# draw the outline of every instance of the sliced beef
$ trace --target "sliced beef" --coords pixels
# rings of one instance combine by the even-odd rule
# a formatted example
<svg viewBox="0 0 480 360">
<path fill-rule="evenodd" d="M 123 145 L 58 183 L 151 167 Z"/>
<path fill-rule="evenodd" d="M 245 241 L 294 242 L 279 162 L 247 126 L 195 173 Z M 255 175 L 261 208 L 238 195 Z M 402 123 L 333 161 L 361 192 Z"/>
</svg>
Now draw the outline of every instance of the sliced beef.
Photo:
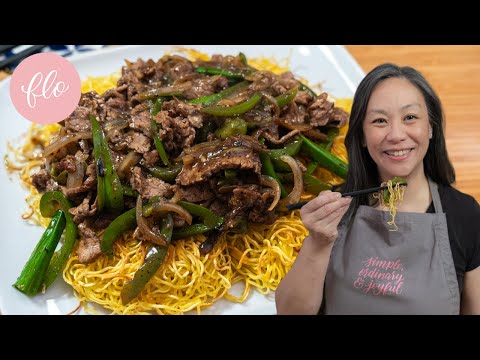
<svg viewBox="0 0 480 360">
<path fill-rule="evenodd" d="M 56 169 L 57 169 L 59 173 L 65 170 L 70 173 L 74 173 L 77 169 L 75 156 L 71 155 L 68 155 L 65 157 L 60 161 L 56 164 Z"/>
<path fill-rule="evenodd" d="M 181 78 L 185 78 L 189 74 L 194 73 L 194 68 L 192 62 L 185 58 L 177 55 L 173 55 L 171 56 L 165 56 L 160 60 L 163 66 L 164 78 L 167 79 L 168 84 L 172 84 L 172 83 Z"/>
<path fill-rule="evenodd" d="M 143 154 L 143 156 L 146 165 L 151 166 L 155 165 L 160 159 L 158 152 L 155 148 L 154 150 L 152 150 Z"/>
<path fill-rule="evenodd" d="M 205 183 L 201 183 L 203 184 L 198 184 L 190 186 L 182 187 L 181 189 L 182 199 L 189 202 L 198 203 L 215 199 L 215 194 L 209 184 Z"/>
<path fill-rule="evenodd" d="M 94 261 L 101 253 L 100 243 L 100 239 L 96 235 L 94 230 L 90 228 L 86 221 L 84 222 L 80 224 L 79 223 L 78 228 L 80 240 L 78 248 L 78 258 L 80 263 L 89 263 Z"/>
<path fill-rule="evenodd" d="M 229 55 L 226 56 L 218 54 L 214 54 L 209 61 L 202 60 L 198 60 L 194 62 L 195 66 L 202 67 L 212 67 L 226 69 L 242 69 L 246 68 L 239 56 L 235 56 Z"/>
<path fill-rule="evenodd" d="M 116 89 L 110 89 L 101 95 L 105 102 L 106 117 L 106 121 L 118 120 L 121 119 L 128 120 L 130 116 L 129 109 L 129 104 L 126 98 L 126 94 L 120 92 Z"/>
<path fill-rule="evenodd" d="M 75 207 L 70 208 L 69 211 L 74 217 L 73 219 L 75 223 L 79 224 L 81 223 L 87 218 L 91 217 L 95 215 L 97 211 L 97 205 L 96 201 L 92 204 L 90 204 L 90 202 L 92 195 L 91 193 L 88 194 L 90 195 L 83 199 L 82 203 L 79 205 Z"/>
<path fill-rule="evenodd" d="M 193 104 L 188 104 L 175 100 L 164 103 L 162 109 L 154 118 L 159 126 L 159 136 L 167 152 L 178 152 L 191 146 L 195 139 L 196 131 L 195 129 L 203 126 L 203 115 L 200 111 L 201 106 Z"/>
<path fill-rule="evenodd" d="M 250 185 L 237 186 L 233 191 L 228 204 L 229 210 L 225 216 L 224 230 L 228 231 L 232 229 L 244 228 L 245 221 L 254 222 L 264 222 L 268 219 L 270 221 L 276 217 L 274 212 L 269 212 L 268 209 L 273 199 L 273 193 L 270 191 L 263 191 L 259 185 L 252 184 Z"/>
<path fill-rule="evenodd" d="M 52 179 L 51 178 L 46 169 L 42 169 L 37 173 L 33 174 L 31 177 L 32 185 L 41 193 L 45 192 L 47 185 L 48 180 Z"/>
<path fill-rule="evenodd" d="M 67 188 L 63 186 L 61 188 L 62 191 L 67 198 L 72 199 L 76 197 L 79 194 L 87 192 L 96 188 L 97 181 L 96 176 L 96 170 L 94 162 L 91 162 L 87 167 L 85 174 L 86 178 L 81 186 L 73 188 Z"/>
<path fill-rule="evenodd" d="M 315 127 L 323 126 L 327 124 L 333 112 L 333 103 L 327 100 L 328 94 L 324 92 L 317 97 L 308 107 L 308 111 L 310 118 L 310 124 Z"/>
<path fill-rule="evenodd" d="M 136 132 L 129 132 L 126 137 L 127 143 L 128 148 L 137 152 L 141 154 L 148 152 L 150 149 L 150 138 L 140 133 Z"/>
<path fill-rule="evenodd" d="M 70 132 L 78 132 L 91 131 L 89 116 L 90 114 L 96 117 L 102 123 L 105 119 L 105 115 L 106 111 L 105 104 L 104 100 L 95 92 L 88 92 L 82 94 L 78 106 L 74 111 L 65 121 L 65 128 Z"/>
<path fill-rule="evenodd" d="M 301 105 L 305 106 L 309 104 L 313 99 L 313 98 L 308 92 L 304 91 L 298 91 L 296 96 L 294 100 L 297 105 Z"/>
<path fill-rule="evenodd" d="M 192 87 L 188 90 L 184 92 L 184 97 L 187 99 L 194 99 L 199 98 L 213 94 L 223 90 L 228 87 L 228 80 L 225 76 L 217 75 L 215 76 L 203 76 L 196 79 L 192 81 Z"/>
<path fill-rule="evenodd" d="M 145 110 L 132 116 L 129 122 L 129 127 L 134 130 L 141 132 L 145 135 L 149 137 L 151 137 L 151 123 L 150 112 L 149 110 Z"/>
<path fill-rule="evenodd" d="M 270 71 L 258 71 L 246 77 L 247 81 L 248 80 L 253 82 L 249 85 L 249 88 L 253 91 L 261 91 L 270 88 L 275 81 L 276 77 L 274 73 Z"/>
<path fill-rule="evenodd" d="M 144 175 L 140 167 L 135 167 L 132 172 L 132 176 L 130 181 L 133 189 L 138 191 L 143 197 L 148 199 L 154 196 L 159 196 L 168 198 L 172 197 L 175 189 L 175 185 L 171 185 L 161 180 L 150 175 Z"/>
<path fill-rule="evenodd" d="M 230 137 L 223 141 L 214 141 L 208 144 L 201 144 L 191 148 L 188 154 L 183 157 L 183 168 L 176 180 L 179 185 L 187 186 L 204 181 L 217 172 L 224 169 L 238 169 L 251 171 L 260 177 L 261 164 L 258 152 L 266 148 L 260 144 L 255 139 L 249 136 L 241 135 L 236 135 Z"/>
<path fill-rule="evenodd" d="M 274 82 L 271 85 L 272 90 L 274 96 L 277 96 L 293 88 L 298 85 L 299 85 L 298 81 L 294 78 L 294 75 L 290 72 L 286 72 L 279 75 L 274 78 Z"/>
<path fill-rule="evenodd" d="M 347 124 L 349 117 L 348 113 L 344 110 L 338 107 L 334 107 L 333 112 L 333 113 L 328 124 L 330 126 L 334 126 L 340 128 Z"/>
</svg>

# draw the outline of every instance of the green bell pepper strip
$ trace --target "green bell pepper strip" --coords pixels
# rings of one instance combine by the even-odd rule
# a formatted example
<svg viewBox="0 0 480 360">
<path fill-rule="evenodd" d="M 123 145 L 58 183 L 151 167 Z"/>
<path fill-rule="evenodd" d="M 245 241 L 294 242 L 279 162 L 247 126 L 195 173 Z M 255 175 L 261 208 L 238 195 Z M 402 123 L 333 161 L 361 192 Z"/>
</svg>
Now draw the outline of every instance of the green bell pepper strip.
<svg viewBox="0 0 480 360">
<path fill-rule="evenodd" d="M 169 160 L 165 150 L 162 142 L 159 137 L 158 132 L 158 125 L 153 117 L 160 111 L 163 103 L 166 99 L 159 97 L 152 106 L 150 110 L 151 116 L 151 131 L 154 141 L 155 146 L 164 165 L 170 166 Z"/>
<path fill-rule="evenodd" d="M 62 247 L 54 253 L 44 277 L 45 288 L 48 288 L 63 270 L 71 254 L 77 239 L 77 226 L 73 220 L 73 216 L 68 211 L 71 207 L 71 205 L 62 192 L 56 191 L 45 193 L 40 200 L 40 211 L 43 217 L 53 217 L 58 209 L 63 210 L 66 222 L 65 231 L 65 239 Z"/>
<path fill-rule="evenodd" d="M 304 84 L 300 82 L 299 83 L 299 90 L 304 91 L 306 91 L 310 96 L 314 97 L 318 96 L 317 95 L 314 91 Z"/>
<path fill-rule="evenodd" d="M 245 135 L 247 132 L 247 125 L 246 121 L 238 117 L 233 118 L 227 118 L 224 122 L 222 126 L 215 131 L 215 135 L 220 138 L 225 139 L 229 137 L 237 134 L 241 134 Z"/>
<path fill-rule="evenodd" d="M 161 110 L 163 103 L 166 99 L 163 97 L 158 97 L 154 103 L 152 102 L 150 110 L 150 112 L 153 116 L 157 115 L 160 110 Z"/>
<path fill-rule="evenodd" d="M 330 128 L 327 132 L 327 138 L 326 142 L 318 144 L 321 146 L 321 147 L 328 151 L 330 151 L 334 141 L 337 136 L 338 136 L 339 132 L 339 128 Z"/>
<path fill-rule="evenodd" d="M 150 167 L 146 166 L 145 167 L 153 176 L 169 183 L 174 182 L 177 176 L 180 172 L 182 169 L 183 165 L 182 163 L 178 163 L 168 168 L 161 167 L 155 166 Z"/>
<path fill-rule="evenodd" d="M 97 166 L 97 207 L 100 212 L 103 208 L 103 206 L 114 212 L 122 212 L 124 204 L 123 197 L 123 188 L 119 177 L 113 165 L 109 148 L 102 129 L 99 123 L 94 116 L 90 115 L 90 120 L 93 134 L 94 152 L 95 159 Z M 101 170 L 102 166 L 104 170 L 104 175 Z"/>
<path fill-rule="evenodd" d="M 195 72 L 210 75 L 221 75 L 231 79 L 243 79 L 246 78 L 244 77 L 253 73 L 253 70 L 232 70 L 222 69 L 210 67 L 199 67 L 194 70 Z"/>
<path fill-rule="evenodd" d="M 171 167 L 168 157 L 164 148 L 163 144 L 158 135 L 158 126 L 155 120 L 152 117 L 151 121 L 151 125 L 152 133 L 154 140 L 155 146 L 163 163 L 167 166 Z"/>
<path fill-rule="evenodd" d="M 275 170 L 282 171 L 291 171 L 291 168 L 284 162 L 279 158 L 282 156 L 287 155 L 292 157 L 296 156 L 299 152 L 303 144 L 303 140 L 297 137 L 287 143 L 283 148 L 279 149 L 273 149 L 268 152 L 268 154 L 272 161 L 273 167 L 274 165 Z"/>
<path fill-rule="evenodd" d="M 136 209 L 132 208 L 116 218 L 109 225 L 106 229 L 100 242 L 101 249 L 103 253 L 109 257 L 113 257 L 113 244 L 123 233 L 127 231 L 135 228 L 137 224 L 136 219 Z"/>
<path fill-rule="evenodd" d="M 233 169 L 225 169 L 224 172 L 224 176 L 226 180 L 231 181 L 237 178 L 237 171 Z"/>
<path fill-rule="evenodd" d="M 195 130 L 196 134 L 195 135 L 195 143 L 198 144 L 203 142 L 207 142 L 208 134 L 214 132 L 216 126 L 215 122 L 211 119 L 205 119 L 203 126 L 200 128 Z"/>
<path fill-rule="evenodd" d="M 319 165 L 331 171 L 342 178 L 346 179 L 348 169 L 348 165 L 340 159 L 318 145 L 306 137 L 302 134 L 299 134 L 300 138 L 303 139 L 302 150 L 306 152 L 310 157 L 314 161 L 319 163 Z"/>
<path fill-rule="evenodd" d="M 144 92 L 137 95 L 137 98 L 141 101 L 152 99 L 159 96 L 161 97 L 174 96 L 182 96 L 183 94 L 183 90 L 179 90 L 178 88 L 172 87 L 161 87 L 163 88 L 152 89 Z"/>
<path fill-rule="evenodd" d="M 216 228 L 220 227 L 223 223 L 224 219 L 216 215 L 209 209 L 199 205 L 185 201 L 179 201 L 177 204 L 181 206 L 191 214 L 200 217 L 205 225 L 212 228 Z"/>
<path fill-rule="evenodd" d="M 283 198 L 287 196 L 289 194 L 283 185 L 274 169 L 271 159 L 268 154 L 264 152 L 260 152 L 259 154 L 262 165 L 262 173 L 265 175 L 271 176 L 273 178 L 277 181 L 280 187 L 281 193 L 281 197 Z"/>
<path fill-rule="evenodd" d="M 236 105 L 230 107 L 216 106 L 204 107 L 201 111 L 208 114 L 216 116 L 237 116 L 246 112 L 254 108 L 257 103 L 262 99 L 262 95 L 258 92 L 245 101 Z"/>
<path fill-rule="evenodd" d="M 177 240 L 175 239 L 180 239 L 194 235 L 201 234 L 205 233 L 211 230 L 212 230 L 212 228 L 206 225 L 201 223 L 202 224 L 195 224 L 189 225 L 185 227 L 174 231 L 172 237 L 172 239 Z"/>
<path fill-rule="evenodd" d="M 308 165 L 306 170 L 305 173 L 306 174 L 310 175 L 313 174 L 313 173 L 318 166 L 318 163 L 314 161 L 312 162 Z"/>
<path fill-rule="evenodd" d="M 116 218 L 106 229 L 100 242 L 102 252 L 108 256 L 113 256 L 113 243 L 126 231 L 131 230 L 135 228 L 137 224 L 136 219 L 136 208 L 132 208 Z M 145 206 L 143 206 L 142 212 L 145 217 L 151 216 L 154 209 L 154 204 L 160 200 L 160 196 L 153 196 Z"/>
<path fill-rule="evenodd" d="M 179 239 L 194 235 L 201 234 L 209 231 L 213 229 L 219 229 L 223 224 L 224 218 L 216 215 L 210 210 L 204 207 L 189 202 L 183 201 L 179 201 L 178 204 L 186 209 L 190 214 L 198 216 L 202 219 L 203 223 L 193 224 L 177 230 L 173 231 L 173 239 Z"/>
<path fill-rule="evenodd" d="M 123 305 L 127 304 L 135 298 L 143 289 L 148 282 L 155 274 L 158 270 L 163 262 L 168 252 L 168 247 L 164 247 L 157 245 L 153 245 L 146 255 L 144 262 L 141 266 L 135 273 L 134 278 L 124 285 L 120 295 Z M 173 216 L 169 214 L 164 218 L 162 220 L 160 233 L 170 242 L 172 237 L 173 227 Z"/>
<path fill-rule="evenodd" d="M 304 190 L 309 193 L 314 195 L 318 195 L 321 191 L 330 190 L 332 189 L 332 185 L 321 180 L 309 174 L 304 173 L 303 176 L 304 186 Z"/>
<path fill-rule="evenodd" d="M 248 87 L 250 83 L 247 81 L 243 81 L 226 89 L 217 93 L 199 98 L 187 101 L 187 103 L 196 104 L 202 104 L 206 106 L 212 105 L 217 102 L 225 98 L 227 98 L 234 94 L 239 92 L 244 89 Z"/>
<path fill-rule="evenodd" d="M 63 210 L 58 210 L 52 218 L 49 224 L 30 256 L 17 280 L 13 285 L 17 289 L 26 294 L 31 296 L 35 295 L 40 291 L 44 281 L 44 277 L 56 247 L 59 241 L 65 227 L 65 218 Z"/>
<path fill-rule="evenodd" d="M 305 173 L 303 174 L 304 190 L 306 192 L 314 195 L 318 195 L 321 191 L 328 190 L 332 190 L 332 185 L 321 180 L 309 174 Z M 282 182 L 287 183 L 293 183 L 294 179 L 292 171 L 287 173 L 279 173 L 278 175 Z"/>
<path fill-rule="evenodd" d="M 131 186 L 127 185 L 123 185 L 123 194 L 126 196 L 134 197 L 136 198 L 139 194 L 139 192 L 138 191 L 133 189 Z"/>
<path fill-rule="evenodd" d="M 239 52 L 239 55 L 238 55 L 241 62 L 244 66 L 248 66 L 248 61 L 246 56 L 243 52 Z"/>
<path fill-rule="evenodd" d="M 276 97 L 275 99 L 279 107 L 282 107 L 292 102 L 295 98 L 297 94 L 298 90 L 298 86 L 295 86 L 295 87 Z"/>
</svg>

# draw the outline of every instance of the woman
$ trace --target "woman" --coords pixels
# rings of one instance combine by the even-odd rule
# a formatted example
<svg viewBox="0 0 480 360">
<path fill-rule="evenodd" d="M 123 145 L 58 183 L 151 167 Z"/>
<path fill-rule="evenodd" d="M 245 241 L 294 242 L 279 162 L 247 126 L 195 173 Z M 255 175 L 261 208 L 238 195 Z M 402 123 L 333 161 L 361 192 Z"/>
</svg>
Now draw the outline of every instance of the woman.
<svg viewBox="0 0 480 360">
<path fill-rule="evenodd" d="M 343 188 L 345 192 L 374 187 L 395 177 L 407 179 L 403 202 L 398 205 L 395 221 L 398 231 L 389 231 L 390 214 L 370 195 L 342 199 L 340 192 L 323 192 L 302 208 L 300 214 L 309 234 L 291 269 L 276 290 L 277 314 L 371 314 L 480 314 L 480 207 L 474 198 L 451 187 L 455 180 L 454 170 L 448 158 L 443 130 L 443 114 L 440 101 L 434 91 L 421 74 L 413 68 L 384 64 L 372 70 L 361 82 L 354 97 L 348 133 L 345 142 L 349 157 L 349 172 Z"/>
</svg>

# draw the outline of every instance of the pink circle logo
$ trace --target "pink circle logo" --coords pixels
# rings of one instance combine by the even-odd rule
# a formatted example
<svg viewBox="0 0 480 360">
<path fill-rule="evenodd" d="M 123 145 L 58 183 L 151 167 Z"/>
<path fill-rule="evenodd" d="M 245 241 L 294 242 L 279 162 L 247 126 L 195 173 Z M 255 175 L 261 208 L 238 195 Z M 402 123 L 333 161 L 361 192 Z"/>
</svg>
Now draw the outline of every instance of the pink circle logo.
<svg viewBox="0 0 480 360">
<path fill-rule="evenodd" d="M 22 61 L 16 68 L 11 78 L 10 87 L 10 95 L 13 103 L 18 112 L 29 121 L 41 124 L 49 124 L 58 122 L 65 119 L 74 111 L 78 104 L 81 94 L 81 83 L 79 75 L 75 68 L 68 60 L 54 53 L 39 53 L 31 56 Z"/>
</svg>

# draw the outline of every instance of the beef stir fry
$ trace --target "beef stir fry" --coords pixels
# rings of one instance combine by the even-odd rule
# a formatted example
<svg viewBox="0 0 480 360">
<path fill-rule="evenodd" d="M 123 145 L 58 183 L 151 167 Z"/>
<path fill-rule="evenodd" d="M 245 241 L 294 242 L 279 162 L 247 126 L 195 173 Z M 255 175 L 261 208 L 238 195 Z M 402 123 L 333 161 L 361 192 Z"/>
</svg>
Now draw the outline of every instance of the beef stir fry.
<svg viewBox="0 0 480 360">
<path fill-rule="evenodd" d="M 152 60 L 127 61 L 116 87 L 100 95 L 95 92 L 83 93 L 75 111 L 61 123 L 59 135 L 44 150 L 45 162 L 40 171 L 32 176 L 32 182 L 41 193 L 62 193 L 70 207 L 68 211 L 78 230 L 78 256 L 81 263 L 93 262 L 101 253 L 112 255 L 112 244 L 124 231 L 132 227 L 136 238 L 149 241 L 162 248 L 172 240 L 203 233 L 208 237 L 201 247 L 203 253 L 210 251 L 221 234 L 228 232 L 244 233 L 249 223 L 272 223 L 287 205 L 298 201 L 303 192 L 314 194 L 331 187 L 311 175 L 316 166 L 324 167 L 344 178 L 348 167 L 328 151 L 329 144 L 348 119 L 348 114 L 328 100 L 328 94 L 324 92 L 318 95 L 288 72 L 278 75 L 252 68 L 243 54 L 236 56 L 215 55 L 208 61 L 192 61 L 177 55 L 164 56 L 156 62 Z"/>
</svg>

